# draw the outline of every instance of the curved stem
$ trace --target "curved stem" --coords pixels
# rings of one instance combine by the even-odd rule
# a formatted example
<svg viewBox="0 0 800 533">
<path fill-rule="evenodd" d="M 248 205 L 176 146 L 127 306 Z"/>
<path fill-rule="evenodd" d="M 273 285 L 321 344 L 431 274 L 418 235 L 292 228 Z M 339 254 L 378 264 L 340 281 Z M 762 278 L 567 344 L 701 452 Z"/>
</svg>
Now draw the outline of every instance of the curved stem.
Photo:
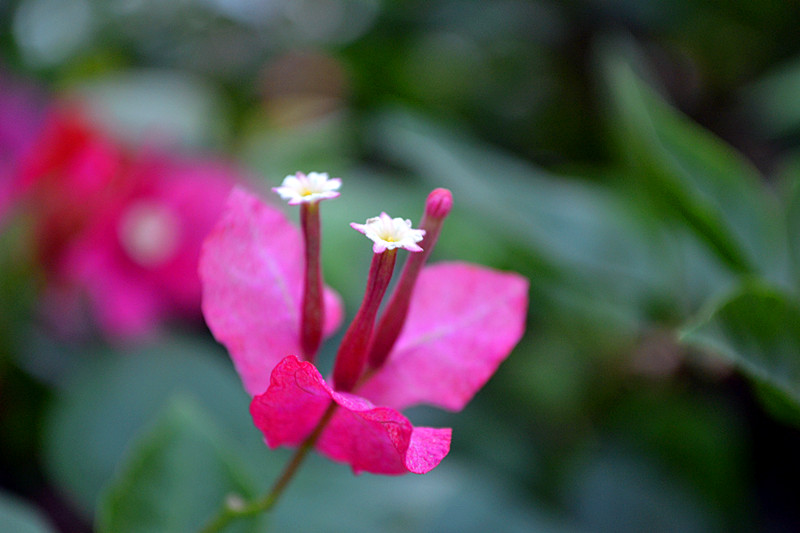
<svg viewBox="0 0 800 533">
<path fill-rule="evenodd" d="M 299 446 L 279 477 L 275 482 L 268 493 L 261 498 L 250 502 L 246 502 L 234 497 L 227 498 L 223 506 L 212 520 L 207 523 L 200 531 L 200 533 L 214 533 L 220 531 L 231 522 L 237 519 L 254 516 L 268 511 L 272 509 L 298 470 L 308 453 L 315 445 L 325 427 L 332 417 L 338 404 L 337 405 L 333 400 L 310 436 Z"/>
</svg>

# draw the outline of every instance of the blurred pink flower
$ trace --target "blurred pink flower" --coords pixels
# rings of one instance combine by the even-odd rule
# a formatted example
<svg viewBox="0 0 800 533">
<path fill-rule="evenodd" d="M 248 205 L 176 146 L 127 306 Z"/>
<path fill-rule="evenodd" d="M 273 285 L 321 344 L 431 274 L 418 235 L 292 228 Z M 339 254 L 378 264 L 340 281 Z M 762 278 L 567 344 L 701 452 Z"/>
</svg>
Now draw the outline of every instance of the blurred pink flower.
<svg viewBox="0 0 800 533">
<path fill-rule="evenodd" d="M 50 114 L 38 139 L 20 166 L 16 180 L 17 192 L 34 219 L 38 254 L 47 275 L 45 302 L 58 304 L 51 314 L 75 313 L 85 301 L 93 318 L 105 334 L 115 339 L 130 339 L 150 333 L 163 320 L 175 316 L 200 318 L 200 291 L 197 267 L 202 240 L 219 217 L 230 189 L 240 180 L 240 173 L 230 165 L 217 161 L 127 150 L 89 122 L 82 113 L 74 109 L 59 109 Z"/>
<path fill-rule="evenodd" d="M 44 100 L 37 88 L 31 84 L 14 78 L 5 72 L 0 70 L 0 139 L 0 228 L 12 201 L 12 193 L 17 166 L 23 155 L 29 150 L 40 130 L 44 108 Z"/>
<path fill-rule="evenodd" d="M 435 467 L 449 451 L 451 430 L 413 426 L 399 411 L 416 404 L 429 404 L 456 411 L 463 408 L 512 350 L 524 331 L 529 282 L 521 276 L 466 263 L 446 263 L 422 268 L 410 301 L 407 321 L 386 360 L 368 371 L 350 392 L 333 390 L 311 362 L 300 360 L 299 314 L 303 275 L 301 234 L 279 212 L 238 188 L 232 193 L 221 221 L 205 242 L 200 263 L 205 319 L 217 339 L 226 346 L 248 392 L 254 396 L 250 412 L 270 447 L 303 444 L 334 401 L 338 406 L 315 444 L 318 450 L 332 459 L 350 464 L 353 470 L 383 474 L 424 473 Z M 326 334 L 330 334 L 341 319 L 343 309 L 330 289 L 326 301 Z"/>
</svg>

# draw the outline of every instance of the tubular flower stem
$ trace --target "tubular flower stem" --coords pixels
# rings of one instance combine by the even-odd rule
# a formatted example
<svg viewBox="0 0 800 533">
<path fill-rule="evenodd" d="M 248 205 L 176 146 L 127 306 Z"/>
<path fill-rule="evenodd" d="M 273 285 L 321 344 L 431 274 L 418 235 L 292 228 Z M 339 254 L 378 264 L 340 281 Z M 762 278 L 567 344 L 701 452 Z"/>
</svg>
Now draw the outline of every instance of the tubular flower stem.
<svg viewBox="0 0 800 533">
<path fill-rule="evenodd" d="M 382 367 L 402 330 L 405 323 L 412 295 L 417 278 L 435 245 L 445 219 L 451 210 L 453 201 L 451 192 L 446 189 L 438 188 L 430 193 L 426 201 L 425 210 L 419 227 L 426 232 L 420 244 L 423 252 L 410 255 L 405 265 L 400 278 L 379 321 L 374 334 L 368 357 L 368 364 L 370 371 Z"/>
<path fill-rule="evenodd" d="M 348 392 L 353 390 L 364 368 L 375 319 L 382 299 L 387 289 L 394 268 L 396 257 L 396 249 L 391 249 L 373 255 L 364 298 L 360 308 L 343 338 L 335 360 L 333 374 L 334 388 L 339 391 Z"/>
<path fill-rule="evenodd" d="M 318 202 L 301 204 L 300 217 L 305 243 L 305 274 L 302 300 L 300 341 L 303 354 L 306 360 L 313 362 L 321 343 L 324 318 L 323 291 L 323 280 L 320 259 L 321 226 Z"/>
<path fill-rule="evenodd" d="M 307 360 L 313 361 L 321 343 L 324 320 L 323 284 L 320 260 L 320 242 L 321 236 L 319 206 L 319 201 L 338 197 L 341 180 L 337 178 L 329 178 L 327 173 L 311 172 L 307 174 L 298 171 L 295 175 L 287 175 L 280 186 L 272 189 L 291 205 L 300 205 L 301 209 L 300 216 L 303 235 L 305 243 L 305 265 L 300 326 L 300 346 L 303 357 Z"/>
</svg>

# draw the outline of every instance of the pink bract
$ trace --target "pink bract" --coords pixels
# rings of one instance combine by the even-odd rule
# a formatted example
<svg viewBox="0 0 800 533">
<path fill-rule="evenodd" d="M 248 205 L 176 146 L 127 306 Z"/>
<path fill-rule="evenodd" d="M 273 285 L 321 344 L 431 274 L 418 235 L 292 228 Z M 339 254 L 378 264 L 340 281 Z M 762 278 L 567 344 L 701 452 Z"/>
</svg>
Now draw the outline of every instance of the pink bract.
<svg viewBox="0 0 800 533">
<path fill-rule="evenodd" d="M 323 379 L 313 364 L 288 356 L 277 365 L 271 375 L 270 385 L 266 392 L 255 397 L 251 405 L 251 412 L 255 424 L 263 433 L 268 444 L 272 447 L 300 444 L 314 428 L 332 401 L 338 403 L 338 408 L 317 443 L 317 448 L 332 459 L 350 464 L 355 473 L 363 471 L 384 474 L 425 473 L 437 466 L 449 450 L 452 430 L 420 427 L 416 428 L 398 411 L 385 407 L 377 407 L 367 400 L 358 396 L 334 391 Z"/>
<path fill-rule="evenodd" d="M 217 160 L 136 151 L 123 147 L 91 123 L 79 108 L 56 108 L 49 114 L 39 137 L 20 164 L 14 183 L 15 190 L 34 224 L 38 257 L 48 277 L 43 302 L 58 302 L 58 313 L 76 316 L 86 306 L 102 332 L 116 340 L 130 340 L 150 333 L 165 320 L 174 317 L 199 319 L 201 291 L 197 268 L 202 241 L 221 214 L 230 189 L 242 180 L 242 174 L 233 167 Z M 44 315 L 55 315 L 45 308 Z"/>
<path fill-rule="evenodd" d="M 138 186 L 116 206 L 98 215 L 82 232 L 71 239 L 58 266 L 59 279 L 66 283 L 83 287 L 88 296 L 90 307 L 104 332 L 115 338 L 135 338 L 146 334 L 165 319 L 172 316 L 191 318 L 200 315 L 201 287 L 197 270 L 203 238 L 210 232 L 223 210 L 224 200 L 236 182 L 234 169 L 215 161 L 166 159 L 140 162 L 136 169 Z M 131 245 L 126 245 L 121 229 L 132 213 L 141 208 L 153 209 L 168 216 L 173 234 L 172 241 L 163 243 L 168 248 L 151 258 L 132 253 Z M 151 227 L 142 230 L 149 230 L 152 243 L 159 228 Z"/>
<path fill-rule="evenodd" d="M 269 384 L 271 370 L 287 355 L 300 353 L 300 310 L 303 281 L 303 241 L 300 233 L 278 209 L 269 207 L 238 187 L 229 196 L 226 212 L 204 244 L 200 264 L 200 275 L 203 286 L 203 310 L 208 325 L 217 340 L 226 346 L 247 391 L 252 395 L 263 392 Z M 324 335 L 328 336 L 341 324 L 343 313 L 342 302 L 335 292 L 326 287 L 324 299 L 325 311 Z"/>
<path fill-rule="evenodd" d="M 413 294 L 406 323 L 384 366 L 357 392 L 375 403 L 399 409 L 418 404 L 429 404 L 456 411 L 461 410 L 485 383 L 518 342 L 524 332 L 527 309 L 528 280 L 517 274 L 497 271 L 471 263 L 438 263 L 422 269 Z"/>
<path fill-rule="evenodd" d="M 422 271 L 411 300 L 408 320 L 385 365 L 351 394 L 334 391 L 311 363 L 299 361 L 299 315 L 303 267 L 301 235 L 284 216 L 241 189 L 232 193 L 226 213 L 204 246 L 201 265 L 206 320 L 217 339 L 226 345 L 248 392 L 252 395 L 251 414 L 271 447 L 300 444 L 311 434 L 332 401 L 339 406 L 317 443 L 317 449 L 332 459 L 350 464 L 355 472 L 366 471 L 382 474 L 423 473 L 435 467 L 450 450 L 450 429 L 416 428 L 397 410 L 421 402 L 455 410 L 461 410 L 513 349 L 523 334 L 527 307 L 528 281 L 521 276 L 465 263 L 448 263 L 427 267 Z M 327 334 L 342 317 L 338 300 L 326 304 Z"/>
</svg>

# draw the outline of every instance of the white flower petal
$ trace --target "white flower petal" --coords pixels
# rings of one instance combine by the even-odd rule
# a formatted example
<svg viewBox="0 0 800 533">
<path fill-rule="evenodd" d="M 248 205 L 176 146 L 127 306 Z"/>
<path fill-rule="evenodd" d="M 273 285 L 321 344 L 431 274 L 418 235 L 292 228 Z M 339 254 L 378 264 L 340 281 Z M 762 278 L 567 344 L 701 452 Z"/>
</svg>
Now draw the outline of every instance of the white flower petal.
<svg viewBox="0 0 800 533">
<path fill-rule="evenodd" d="M 282 199 L 287 200 L 290 205 L 295 205 L 303 203 L 312 203 L 327 199 L 338 197 L 340 193 L 338 191 L 341 185 L 341 179 L 337 178 L 329 178 L 327 173 L 310 172 L 308 175 L 298 172 L 294 175 L 289 175 L 285 177 L 280 187 L 273 188 L 273 191 L 279 194 Z"/>
<path fill-rule="evenodd" d="M 387 213 L 381 213 L 379 217 L 370 218 L 363 224 L 351 223 L 351 227 L 362 233 L 374 242 L 373 249 L 374 253 L 381 253 L 386 250 L 401 248 L 415 252 L 422 251 L 422 248 L 417 245 L 423 238 L 425 234 L 424 230 L 412 228 L 411 220 L 399 218 L 391 218 Z"/>
</svg>

